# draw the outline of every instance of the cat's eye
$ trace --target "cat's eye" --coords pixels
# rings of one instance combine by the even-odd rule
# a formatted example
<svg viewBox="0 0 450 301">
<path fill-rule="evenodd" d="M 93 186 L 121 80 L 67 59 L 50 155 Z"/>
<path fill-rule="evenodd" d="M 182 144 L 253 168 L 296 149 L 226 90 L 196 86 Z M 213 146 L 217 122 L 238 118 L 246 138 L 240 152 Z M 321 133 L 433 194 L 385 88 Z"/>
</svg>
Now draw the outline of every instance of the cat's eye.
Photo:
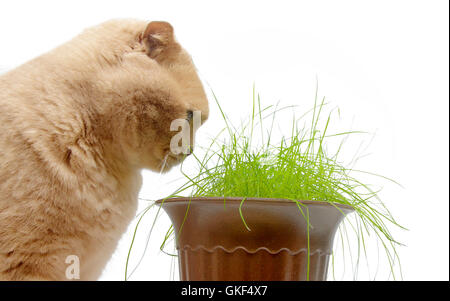
<svg viewBox="0 0 450 301">
<path fill-rule="evenodd" d="M 186 117 L 187 121 L 191 121 L 193 117 L 193 111 L 189 110 L 187 112 L 187 119 Z"/>
</svg>

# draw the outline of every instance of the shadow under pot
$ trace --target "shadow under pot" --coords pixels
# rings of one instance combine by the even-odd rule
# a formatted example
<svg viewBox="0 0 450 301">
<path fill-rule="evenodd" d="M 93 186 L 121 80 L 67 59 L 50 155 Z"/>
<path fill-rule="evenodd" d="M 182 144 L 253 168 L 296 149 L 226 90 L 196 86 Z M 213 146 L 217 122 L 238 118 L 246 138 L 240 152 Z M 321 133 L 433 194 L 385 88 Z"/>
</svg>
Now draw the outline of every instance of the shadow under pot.
<svg viewBox="0 0 450 301">
<path fill-rule="evenodd" d="M 334 203 L 315 201 L 295 201 L 282 199 L 254 198 L 247 198 L 242 202 L 243 198 L 203 197 L 194 197 L 190 198 L 175 198 L 156 201 L 168 213 L 175 231 L 179 262 L 180 279 L 184 281 L 281 281 L 310 280 L 317 281 L 326 280 L 329 260 L 336 231 L 345 215 L 354 211 L 350 206 Z M 308 250 L 308 235 L 309 237 L 309 253 Z"/>
</svg>

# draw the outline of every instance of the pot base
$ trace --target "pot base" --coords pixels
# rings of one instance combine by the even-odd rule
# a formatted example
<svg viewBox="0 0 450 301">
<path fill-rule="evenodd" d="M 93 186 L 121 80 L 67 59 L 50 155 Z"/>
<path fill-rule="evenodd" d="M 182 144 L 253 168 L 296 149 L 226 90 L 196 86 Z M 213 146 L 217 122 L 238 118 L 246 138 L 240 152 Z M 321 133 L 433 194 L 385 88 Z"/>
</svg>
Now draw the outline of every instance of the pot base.
<svg viewBox="0 0 450 301">
<path fill-rule="evenodd" d="M 328 267 L 329 255 L 318 251 L 310 255 L 310 264 L 309 279 L 307 276 L 307 270 L 308 258 L 307 250 L 302 250 L 298 252 L 294 252 L 284 249 L 275 253 L 263 248 L 253 252 L 248 251 L 242 247 L 229 251 L 220 246 L 209 250 L 203 247 L 192 248 L 188 246 L 179 251 L 179 257 L 180 275 L 182 280 L 217 281 L 300 281 L 304 280 L 319 281 L 326 280 Z"/>
</svg>

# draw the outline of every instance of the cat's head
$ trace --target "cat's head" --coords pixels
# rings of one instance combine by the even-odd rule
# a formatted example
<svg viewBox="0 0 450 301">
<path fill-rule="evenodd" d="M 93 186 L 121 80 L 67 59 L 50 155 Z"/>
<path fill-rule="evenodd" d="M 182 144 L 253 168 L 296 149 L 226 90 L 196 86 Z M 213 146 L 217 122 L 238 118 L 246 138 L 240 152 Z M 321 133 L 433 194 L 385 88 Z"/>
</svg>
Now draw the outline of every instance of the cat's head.
<svg viewBox="0 0 450 301">
<path fill-rule="evenodd" d="M 186 153 L 173 152 L 173 139 L 181 130 L 180 123 L 171 124 L 176 120 L 186 120 L 190 127 L 190 142 L 192 142 L 195 124 L 200 125 L 208 118 L 209 111 L 207 98 L 193 62 L 190 56 L 175 39 L 172 26 L 166 22 L 157 22 L 143 23 L 135 21 L 116 20 L 105 23 L 84 34 L 97 38 L 97 47 L 104 50 L 97 54 L 96 60 L 102 66 L 96 77 L 96 84 L 101 93 L 101 104 L 104 130 L 113 141 L 118 153 L 133 165 L 158 171 L 166 171 L 186 157 Z M 101 37 L 99 33 L 110 36 L 106 38 Z M 111 46 L 107 48 L 100 43 L 106 43 Z M 177 141 L 176 146 L 181 145 L 182 141 Z"/>
</svg>

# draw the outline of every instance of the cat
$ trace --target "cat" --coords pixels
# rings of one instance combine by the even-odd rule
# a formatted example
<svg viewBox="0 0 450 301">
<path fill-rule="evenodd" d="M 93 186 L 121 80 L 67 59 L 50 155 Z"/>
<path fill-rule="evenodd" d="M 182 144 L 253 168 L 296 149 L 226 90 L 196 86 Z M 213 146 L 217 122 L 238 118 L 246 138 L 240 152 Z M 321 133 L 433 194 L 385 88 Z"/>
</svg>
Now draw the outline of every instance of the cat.
<svg viewBox="0 0 450 301">
<path fill-rule="evenodd" d="M 185 155 L 170 153 L 170 139 L 177 133 L 169 130 L 173 119 L 189 119 L 193 111 L 201 111 L 201 124 L 209 117 L 208 100 L 191 58 L 174 37 L 173 27 L 167 22 L 148 22 L 124 19 L 108 21 L 88 29 L 68 42 L 0 76 L 0 280 L 67 280 L 68 258 L 78 258 L 80 280 L 97 280 L 116 247 L 117 243 L 136 213 L 139 192 L 142 182 L 140 171 L 144 168 L 164 172 L 182 161 Z"/>
</svg>

